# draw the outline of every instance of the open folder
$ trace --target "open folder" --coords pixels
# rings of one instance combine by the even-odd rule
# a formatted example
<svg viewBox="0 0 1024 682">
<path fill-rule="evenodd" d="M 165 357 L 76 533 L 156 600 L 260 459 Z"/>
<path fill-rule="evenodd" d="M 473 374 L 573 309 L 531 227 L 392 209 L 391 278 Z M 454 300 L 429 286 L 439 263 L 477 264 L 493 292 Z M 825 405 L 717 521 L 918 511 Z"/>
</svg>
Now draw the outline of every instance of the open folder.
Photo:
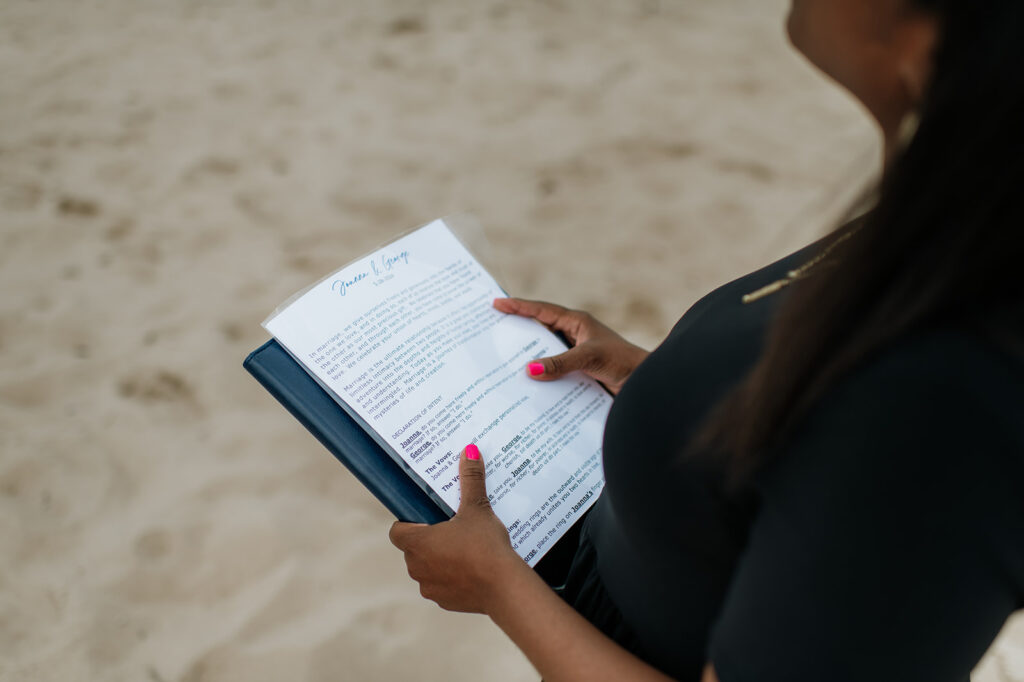
<svg viewBox="0 0 1024 682">
<path fill-rule="evenodd" d="M 338 404 L 275 340 L 271 339 L 248 355 L 243 364 L 244 368 L 314 436 L 399 520 L 431 524 L 448 520 L 448 513 L 440 508 Z M 559 540 L 533 569 L 550 585 L 557 588 L 563 584 L 576 549 L 584 515 Z"/>
<path fill-rule="evenodd" d="M 524 375 L 527 362 L 565 350 L 565 340 L 534 320 L 498 313 L 490 302 L 505 293 L 445 221 L 438 219 L 341 268 L 290 298 L 263 323 L 274 339 L 249 355 L 243 365 L 400 520 L 431 523 L 447 520 L 459 504 L 458 453 L 469 441 L 479 445 L 487 467 L 487 491 L 496 515 L 505 523 L 514 550 L 550 582 L 557 582 L 565 560 L 574 554 L 579 525 L 603 488 L 600 454 L 604 421 L 612 398 L 596 381 L 578 373 L 554 382 L 535 382 Z"/>
<path fill-rule="evenodd" d="M 243 366 L 301 423 L 393 514 L 400 520 L 419 523 L 434 523 L 447 520 L 448 516 L 394 461 L 277 342 L 272 339 L 246 357 Z"/>
</svg>

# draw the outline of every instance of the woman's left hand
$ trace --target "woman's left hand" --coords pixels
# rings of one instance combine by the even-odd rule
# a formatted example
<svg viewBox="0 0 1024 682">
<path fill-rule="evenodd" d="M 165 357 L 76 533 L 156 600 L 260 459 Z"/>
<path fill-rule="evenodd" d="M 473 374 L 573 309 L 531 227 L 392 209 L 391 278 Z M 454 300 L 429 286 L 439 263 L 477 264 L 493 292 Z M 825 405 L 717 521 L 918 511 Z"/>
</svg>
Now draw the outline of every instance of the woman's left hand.
<svg viewBox="0 0 1024 682">
<path fill-rule="evenodd" d="M 492 511 L 486 492 L 484 463 L 476 446 L 471 444 L 460 455 L 460 503 L 456 515 L 446 522 L 433 525 L 394 522 L 389 533 L 390 541 L 404 553 L 409 575 L 419 583 L 422 596 L 434 601 L 446 610 L 489 614 L 497 596 L 515 572 L 530 571 L 529 567 L 513 550 L 506 528 Z"/>
</svg>

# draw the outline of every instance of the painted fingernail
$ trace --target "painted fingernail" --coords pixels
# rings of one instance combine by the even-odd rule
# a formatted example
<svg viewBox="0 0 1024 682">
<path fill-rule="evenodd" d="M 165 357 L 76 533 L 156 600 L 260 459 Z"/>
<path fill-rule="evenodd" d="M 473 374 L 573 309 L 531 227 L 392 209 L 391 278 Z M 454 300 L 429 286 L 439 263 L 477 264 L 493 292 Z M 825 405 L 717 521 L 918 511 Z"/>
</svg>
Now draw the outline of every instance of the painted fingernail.
<svg viewBox="0 0 1024 682">
<path fill-rule="evenodd" d="M 544 368 L 543 364 L 538 362 L 529 363 L 528 367 L 528 371 L 531 376 L 536 376 L 540 375 L 544 373 Z"/>
<path fill-rule="evenodd" d="M 480 454 L 478 448 L 475 444 L 470 444 L 465 447 L 466 458 L 470 460 L 480 460 Z"/>
</svg>

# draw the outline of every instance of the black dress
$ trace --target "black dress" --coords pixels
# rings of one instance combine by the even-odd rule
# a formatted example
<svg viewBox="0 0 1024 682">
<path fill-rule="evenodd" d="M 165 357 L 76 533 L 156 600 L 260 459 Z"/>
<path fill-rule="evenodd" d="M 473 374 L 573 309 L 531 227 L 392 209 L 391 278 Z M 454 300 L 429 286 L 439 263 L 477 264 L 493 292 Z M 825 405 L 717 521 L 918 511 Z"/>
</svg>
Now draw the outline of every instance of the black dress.
<svg viewBox="0 0 1024 682">
<path fill-rule="evenodd" d="M 808 260 L 818 246 L 812 246 L 716 290 L 694 305 L 623 387 L 608 417 L 604 445 L 605 490 L 586 521 L 563 596 L 588 619 L 631 651 L 677 679 L 698 680 L 705 662 L 711 659 L 722 682 L 781 680 L 965 680 L 1012 611 L 1024 607 L 1024 363 L 962 327 L 937 328 L 896 343 L 828 391 L 796 431 L 779 458 L 744 491 L 727 494 L 719 466 L 680 460 L 679 455 L 711 406 L 744 376 L 760 354 L 766 330 L 784 292 L 744 305 L 740 298 Z"/>
</svg>

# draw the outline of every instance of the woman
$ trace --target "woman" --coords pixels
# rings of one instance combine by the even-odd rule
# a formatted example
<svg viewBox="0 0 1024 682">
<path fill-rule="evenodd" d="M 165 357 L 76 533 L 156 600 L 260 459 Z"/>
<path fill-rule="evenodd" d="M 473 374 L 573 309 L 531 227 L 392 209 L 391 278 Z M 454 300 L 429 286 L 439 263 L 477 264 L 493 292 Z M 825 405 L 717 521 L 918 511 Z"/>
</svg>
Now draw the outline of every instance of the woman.
<svg viewBox="0 0 1024 682">
<path fill-rule="evenodd" d="M 567 334 L 575 347 L 543 362 L 542 381 L 581 369 L 618 393 L 604 433 L 606 489 L 587 519 L 562 600 L 512 552 L 506 532 L 486 503 L 483 460 L 473 445 L 462 456 L 462 505 L 453 520 L 433 527 L 396 523 L 391 532 L 423 594 L 448 609 L 489 614 L 548 680 L 844 680 L 848 679 L 965 680 L 1010 614 L 1024 605 L 1024 313 L 1019 266 L 1024 260 L 1024 206 L 1019 187 L 1024 161 L 1024 5 L 1018 0 L 793 0 L 788 27 L 793 45 L 859 99 L 880 125 L 885 145 L 885 171 L 876 206 L 866 215 L 786 259 L 718 289 L 696 304 L 650 357 L 586 315 L 548 304 L 506 299 L 494 302 L 499 310 L 536 319 Z"/>
</svg>

